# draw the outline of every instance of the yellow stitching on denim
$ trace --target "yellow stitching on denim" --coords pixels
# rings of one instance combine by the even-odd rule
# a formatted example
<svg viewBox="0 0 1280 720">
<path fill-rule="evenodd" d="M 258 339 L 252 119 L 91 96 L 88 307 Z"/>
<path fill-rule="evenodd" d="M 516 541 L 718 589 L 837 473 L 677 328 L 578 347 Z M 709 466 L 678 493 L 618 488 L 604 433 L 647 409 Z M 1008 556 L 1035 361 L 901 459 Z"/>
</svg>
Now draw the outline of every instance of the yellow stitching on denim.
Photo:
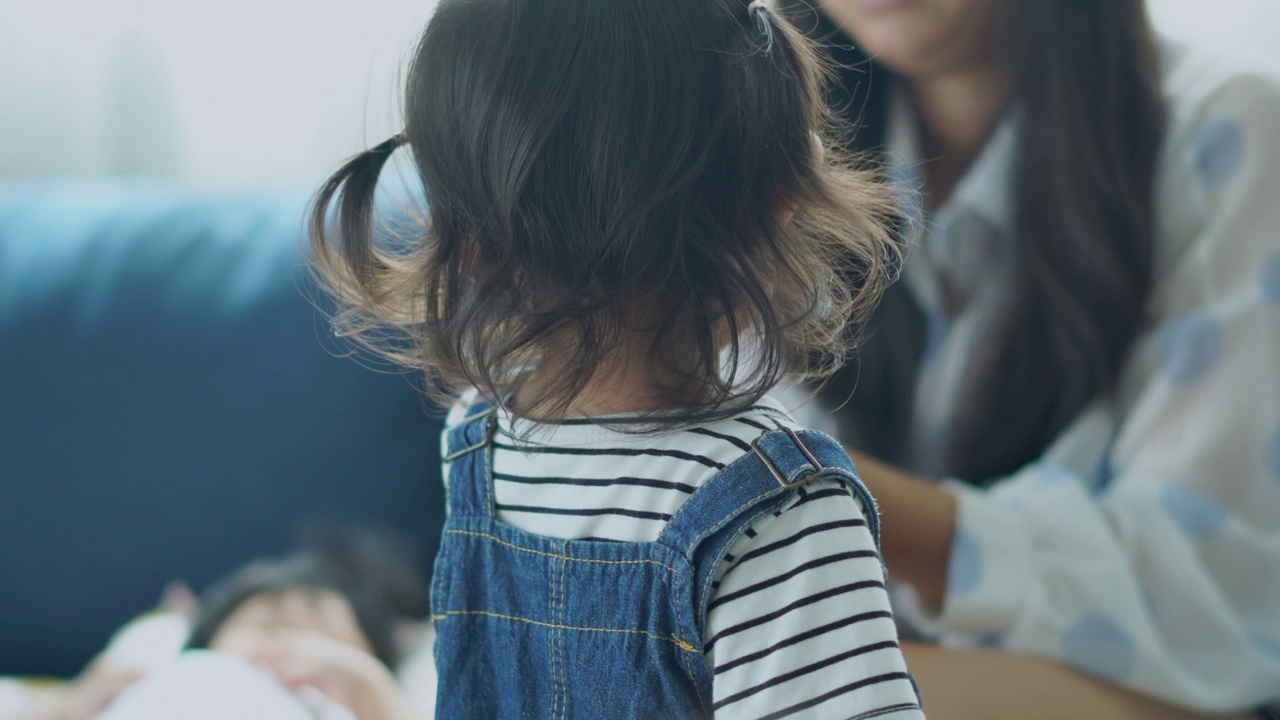
<svg viewBox="0 0 1280 720">
<path fill-rule="evenodd" d="M 694 653 L 702 652 L 684 640 L 674 636 L 666 637 L 653 634 L 646 631 L 621 628 L 607 628 L 576 626 L 539 621 L 526 618 L 483 611 L 448 611 L 442 614 L 433 615 L 431 620 L 438 620 L 442 621 L 455 616 L 484 616 L 527 623 L 533 625 L 555 629 L 620 634 L 630 634 L 643 635 L 655 640 L 672 643 L 685 652 Z"/>
<path fill-rule="evenodd" d="M 484 430 L 486 437 L 489 441 L 481 451 L 483 474 L 482 481 L 484 489 L 486 505 L 484 509 L 484 515 L 489 516 L 496 514 L 496 507 L 491 497 L 491 486 L 493 482 L 493 468 L 491 464 L 493 459 L 494 450 L 492 441 L 492 437 L 488 435 L 488 428 L 487 424 Z"/>
<path fill-rule="evenodd" d="M 684 663 L 687 675 L 690 679 L 700 706 L 704 717 L 711 717 L 712 715 L 708 710 L 706 702 L 703 696 L 691 664 L 689 654 L 685 653 L 681 657 Z M 705 657 L 703 661 L 705 664 Z"/>
<path fill-rule="evenodd" d="M 696 674 L 690 661 L 690 656 L 688 652 L 681 656 L 685 666 L 686 672 L 692 683 L 704 717 L 711 717 L 712 715 L 708 710 L 707 704 L 702 694 Z M 678 630 L 682 635 L 686 632 L 684 627 L 683 620 L 680 613 L 676 614 Z M 705 667 L 706 660 L 703 656 L 702 661 Z"/>
<path fill-rule="evenodd" d="M 559 706 L 560 698 L 556 667 L 555 634 L 554 630 L 547 633 L 549 671 L 551 676 L 552 683 L 553 701 L 550 716 L 554 719 Z M 555 598 L 557 590 L 557 585 L 553 581 L 549 587 L 550 596 L 549 603 L 553 619 L 555 616 Z"/>
<path fill-rule="evenodd" d="M 757 496 L 751 500 L 741 505 L 731 512 L 725 515 L 725 519 L 696 536 L 690 544 L 686 553 L 690 553 L 700 542 L 708 536 L 717 532 L 732 521 L 743 510 L 763 500 L 776 493 L 781 486 L 776 488 L 772 488 L 768 491 Z"/>
<path fill-rule="evenodd" d="M 568 540 L 561 542 L 561 570 L 559 595 L 560 611 L 560 623 L 564 624 L 566 617 L 567 596 L 566 575 L 568 558 L 567 553 Z M 561 685 L 564 691 L 565 703 L 561 711 L 561 718 L 567 718 L 568 695 L 567 688 L 567 672 L 565 660 L 563 653 L 563 632 L 559 632 L 556 640 L 556 644 L 561 681 Z"/>
<path fill-rule="evenodd" d="M 689 658 L 689 654 L 687 653 L 681 656 L 688 676 L 695 690 L 704 717 L 711 717 L 712 714 L 708 711 L 707 703 L 702 694 L 697 677 Z M 686 635 L 683 613 L 678 611 L 675 614 L 678 630 L 681 635 Z M 706 660 L 705 656 L 701 659 L 705 667 Z"/>
<path fill-rule="evenodd" d="M 744 464 L 752 458 L 759 457 L 753 453 L 746 453 L 723 468 L 710 480 L 702 487 L 705 488 L 739 464 Z M 689 548 L 693 547 L 706 536 L 719 530 L 732 519 L 732 514 L 705 532 L 694 538 Z M 665 537 L 667 531 L 675 521 L 687 508 L 690 503 L 686 502 L 679 510 L 663 531 L 660 537 Z M 781 488 L 780 485 L 754 499 L 757 501 Z M 691 552 L 686 548 L 681 550 L 687 559 L 691 559 Z M 739 507 L 734 514 L 743 508 Z"/>
<path fill-rule="evenodd" d="M 445 534 L 455 534 L 482 538 L 491 540 L 499 544 L 521 551 L 552 558 L 561 558 L 578 562 L 614 565 L 652 564 L 661 567 L 674 574 L 677 570 L 659 561 L 649 559 L 616 561 L 587 558 L 582 558 L 546 552 L 523 547 L 503 540 L 491 534 L 460 530 L 447 530 Z"/>
<path fill-rule="evenodd" d="M 697 536 L 689 546 L 687 559 L 693 564 L 692 552 L 701 542 L 706 537 L 722 529 L 744 509 L 761 501 L 777 491 L 772 489 L 767 492 L 740 506 L 726 516 L 726 520 L 714 527 Z M 704 589 L 699 600 L 701 608 L 707 605 L 712 571 L 718 566 L 720 561 L 718 560 L 711 565 L 711 567 L 704 582 Z M 740 527 L 733 540 L 724 548 L 724 552 L 730 551 L 733 543 L 750 525 Z M 755 516 L 750 522 L 752 523 L 768 511 L 765 510 Z M 784 493 L 785 498 L 790 493 Z"/>
<path fill-rule="evenodd" d="M 440 564 L 439 562 L 440 572 L 437 573 L 436 582 L 436 602 L 447 604 L 449 602 L 446 596 L 446 577 L 450 571 L 448 563 L 449 553 L 449 549 L 446 545 L 441 548 Z"/>
<path fill-rule="evenodd" d="M 703 592 L 699 600 L 701 609 L 709 604 L 712 593 L 712 587 L 715 574 L 723 561 L 724 553 L 731 552 L 748 529 L 753 527 L 761 518 L 770 512 L 771 504 L 741 524 L 734 536 L 726 545 L 719 554 L 717 559 L 709 565 L 702 584 Z"/>
</svg>

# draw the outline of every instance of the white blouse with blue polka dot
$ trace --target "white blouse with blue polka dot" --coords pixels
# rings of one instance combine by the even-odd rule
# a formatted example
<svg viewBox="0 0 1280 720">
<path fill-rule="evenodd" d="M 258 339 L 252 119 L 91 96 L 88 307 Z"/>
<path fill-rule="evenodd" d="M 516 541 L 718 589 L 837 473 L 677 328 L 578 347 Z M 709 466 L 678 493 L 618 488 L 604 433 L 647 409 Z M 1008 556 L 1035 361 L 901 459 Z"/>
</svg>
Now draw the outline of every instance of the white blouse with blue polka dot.
<svg viewBox="0 0 1280 720">
<path fill-rule="evenodd" d="M 959 499 L 959 520 L 951 555 L 947 596 L 940 613 L 926 613 L 908 597 L 904 611 L 937 630 L 946 642 L 995 646 L 1056 657 L 1086 671 L 1188 707 L 1219 711 L 1256 707 L 1280 699 L 1280 81 L 1249 66 L 1169 46 L 1164 80 L 1171 121 L 1157 184 L 1159 243 L 1149 328 L 1138 341 L 1116 397 L 1087 409 L 1038 462 L 982 492 L 948 482 Z M 899 107 L 890 137 L 892 177 L 908 201 L 915 243 L 904 278 L 929 317 L 929 353 L 919 381 L 914 447 L 917 467 L 926 471 L 936 457 L 976 345 L 999 300 L 1004 258 L 1011 241 L 1012 165 L 1020 119 L 1008 116 L 946 203 L 930 214 L 914 196 L 920 159 L 909 114 Z"/>
</svg>

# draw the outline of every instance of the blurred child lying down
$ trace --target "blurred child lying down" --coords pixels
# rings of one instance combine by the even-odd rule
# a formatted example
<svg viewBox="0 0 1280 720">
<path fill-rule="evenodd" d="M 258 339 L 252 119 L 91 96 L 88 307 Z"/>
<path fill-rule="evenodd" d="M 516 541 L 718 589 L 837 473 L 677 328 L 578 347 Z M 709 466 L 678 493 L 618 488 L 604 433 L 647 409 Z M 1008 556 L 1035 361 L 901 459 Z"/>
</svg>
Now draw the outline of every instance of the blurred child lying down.
<svg viewBox="0 0 1280 720">
<path fill-rule="evenodd" d="M 392 672 L 401 660 L 397 632 L 419 615 L 425 602 L 417 574 L 380 543 L 364 540 L 252 563 L 212 587 L 195 606 L 183 651 L 143 669 L 105 657 L 96 661 L 42 717 L 51 720 L 405 720 L 418 717 Z"/>
</svg>

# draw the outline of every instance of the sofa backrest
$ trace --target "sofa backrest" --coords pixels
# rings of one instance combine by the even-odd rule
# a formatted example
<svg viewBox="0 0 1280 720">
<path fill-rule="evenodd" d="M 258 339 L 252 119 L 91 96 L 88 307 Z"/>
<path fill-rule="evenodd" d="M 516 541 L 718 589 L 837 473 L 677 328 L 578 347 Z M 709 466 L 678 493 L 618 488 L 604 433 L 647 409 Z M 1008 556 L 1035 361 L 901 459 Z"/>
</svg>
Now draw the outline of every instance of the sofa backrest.
<svg viewBox="0 0 1280 720">
<path fill-rule="evenodd" d="M 198 589 L 252 557 L 287 551 L 307 523 L 364 525 L 386 529 L 408 541 L 426 566 L 433 554 L 443 517 L 438 445 L 439 415 L 426 405 L 409 375 L 341 354 L 345 347 L 329 333 L 301 259 L 304 195 L 209 196 L 138 182 L 60 182 L 0 187 L 0 674 L 70 674 L 79 670 L 121 623 L 152 606 L 166 582 L 180 578 Z"/>
</svg>

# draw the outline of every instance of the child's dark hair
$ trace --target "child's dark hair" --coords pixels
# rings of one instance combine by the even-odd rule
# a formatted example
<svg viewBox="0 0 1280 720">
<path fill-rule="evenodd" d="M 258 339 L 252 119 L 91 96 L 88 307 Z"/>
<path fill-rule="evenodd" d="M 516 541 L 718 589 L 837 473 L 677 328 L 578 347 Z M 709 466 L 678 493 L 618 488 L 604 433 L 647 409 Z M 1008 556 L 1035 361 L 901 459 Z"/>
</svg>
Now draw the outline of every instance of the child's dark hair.
<svg viewBox="0 0 1280 720">
<path fill-rule="evenodd" d="M 843 363 L 850 340 L 849 327 L 868 313 L 900 265 L 899 247 L 886 230 L 887 192 L 840 153 L 834 120 L 822 98 L 827 74 L 810 42 L 766 6 L 741 0 L 441 0 L 408 71 L 405 133 L 351 160 L 319 191 L 310 222 L 317 269 L 342 303 L 337 328 L 401 362 L 428 370 L 442 396 L 472 385 L 526 417 L 566 413 L 588 384 L 619 368 L 643 373 L 654 395 L 650 417 L 665 424 L 702 422 L 726 417 L 759 398 L 786 375 L 823 379 Z M 430 208 L 421 238 L 395 248 L 374 239 L 374 197 L 379 173 L 392 151 L 408 143 Z M 336 199 L 336 239 L 326 231 Z"/>
<path fill-rule="evenodd" d="M 348 602 L 376 657 L 391 669 L 396 668 L 401 659 L 401 651 L 396 640 L 396 630 L 401 622 L 419 619 L 426 611 L 424 580 L 407 553 L 386 538 L 367 533 L 344 533 L 331 533 L 311 541 L 306 548 L 284 557 L 263 559 L 251 563 L 211 586 L 200 598 L 199 609 L 186 645 L 189 649 L 207 649 L 224 624 L 241 606 L 255 597 L 278 595 L 297 590 L 338 593 Z"/>
</svg>

